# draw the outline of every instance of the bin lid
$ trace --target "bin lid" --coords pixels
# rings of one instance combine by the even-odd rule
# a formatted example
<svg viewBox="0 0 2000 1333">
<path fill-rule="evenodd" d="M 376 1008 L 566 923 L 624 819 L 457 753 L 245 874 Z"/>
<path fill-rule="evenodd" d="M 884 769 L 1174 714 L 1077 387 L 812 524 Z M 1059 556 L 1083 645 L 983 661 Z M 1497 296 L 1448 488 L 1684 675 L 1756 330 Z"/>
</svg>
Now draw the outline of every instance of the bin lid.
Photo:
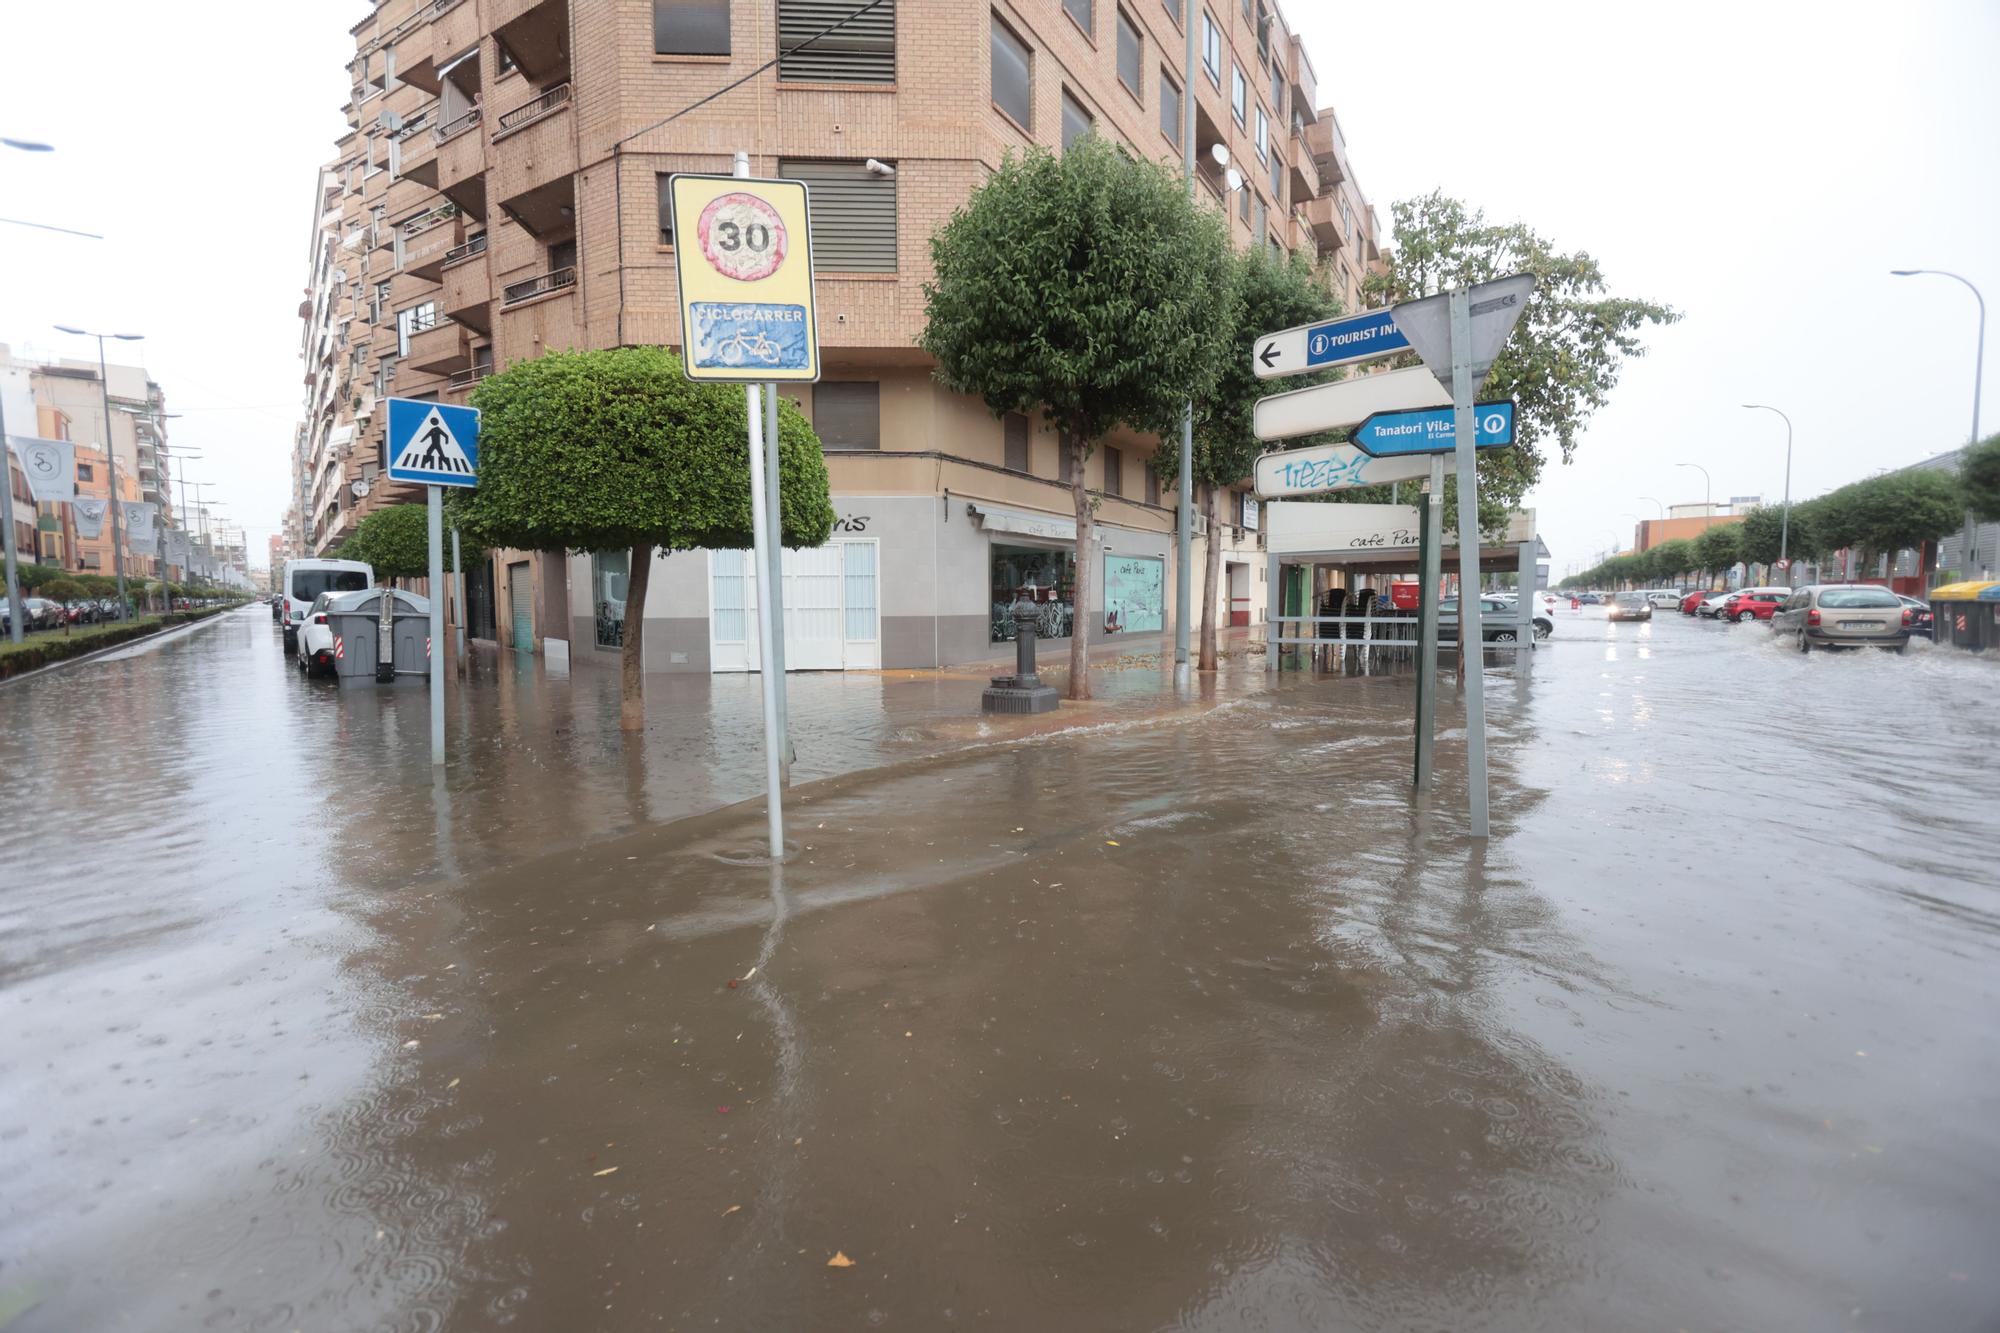
<svg viewBox="0 0 2000 1333">
<path fill-rule="evenodd" d="M 395 613 L 429 615 L 429 603 L 427 598 L 402 590 L 377 587 L 338 595 L 329 600 L 327 611 L 335 613 L 363 613 L 379 616 L 381 611 L 381 598 L 387 594 L 395 599 Z"/>
<path fill-rule="evenodd" d="M 1974 580 L 1940 586 L 1929 593 L 1930 601 L 2000 601 L 2000 580 Z"/>
</svg>

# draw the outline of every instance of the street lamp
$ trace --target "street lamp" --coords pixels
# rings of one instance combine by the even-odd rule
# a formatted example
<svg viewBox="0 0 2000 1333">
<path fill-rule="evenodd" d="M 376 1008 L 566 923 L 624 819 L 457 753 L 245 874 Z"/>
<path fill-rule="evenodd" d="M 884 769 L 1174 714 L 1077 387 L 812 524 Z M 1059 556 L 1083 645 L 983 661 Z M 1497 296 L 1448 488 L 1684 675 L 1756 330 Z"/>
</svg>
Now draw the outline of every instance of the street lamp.
<svg viewBox="0 0 2000 1333">
<path fill-rule="evenodd" d="M 1891 270 L 1892 276 L 1905 277 L 1924 275 L 1945 276 L 1964 284 L 1974 295 L 1978 310 L 1974 388 L 1971 431 L 1968 437 L 1968 445 L 1977 444 L 1979 439 L 1985 315 L 1983 296 L 1972 282 L 1959 274 L 1943 270 L 1921 269 Z M 1966 513 L 1966 560 L 1969 573 L 1974 554 L 1973 547 L 1977 531 L 1969 507 Z"/>
<path fill-rule="evenodd" d="M 123 557 L 122 512 L 118 497 L 115 454 L 108 389 L 108 370 L 103 343 L 107 337 L 123 341 L 139 341 L 144 335 L 124 333 L 95 333 L 77 327 L 56 325 L 58 331 L 78 336 L 94 337 L 97 341 L 100 357 L 100 384 L 105 426 L 104 439 L 107 460 L 110 500 L 113 522 L 114 565 L 120 604 L 124 615 L 131 616 L 132 608 L 126 588 Z"/>
<path fill-rule="evenodd" d="M 1785 422 L 1787 429 L 1787 442 L 1783 507 L 1781 519 L 1781 545 L 1780 560 L 1785 566 L 1788 587 L 1793 586 L 1788 554 L 1789 509 L 1790 505 L 1789 494 L 1793 437 L 1793 426 L 1787 414 L 1775 407 L 1763 404 L 1746 403 L 1741 406 L 1747 410 L 1769 410 L 1780 416 Z"/>
<path fill-rule="evenodd" d="M 1690 468 L 1701 471 L 1704 477 L 1704 532 L 1712 524 L 1712 482 L 1706 468 L 1692 462 L 1680 462 L 1675 466 Z"/>
<path fill-rule="evenodd" d="M 1658 518 L 1663 521 L 1666 515 L 1666 510 L 1663 502 L 1654 497 L 1646 496 L 1639 496 L 1638 498 L 1645 501 L 1653 503 L 1658 507 L 1659 511 Z"/>
</svg>

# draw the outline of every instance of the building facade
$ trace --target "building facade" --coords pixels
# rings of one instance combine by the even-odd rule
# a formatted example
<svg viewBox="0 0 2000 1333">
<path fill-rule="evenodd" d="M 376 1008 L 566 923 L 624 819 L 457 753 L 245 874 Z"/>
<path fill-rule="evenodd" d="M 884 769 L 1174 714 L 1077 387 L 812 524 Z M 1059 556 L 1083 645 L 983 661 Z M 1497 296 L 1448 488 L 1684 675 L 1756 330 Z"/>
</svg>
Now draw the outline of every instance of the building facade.
<svg viewBox="0 0 2000 1333">
<path fill-rule="evenodd" d="M 1074 582 L 1071 503 L 1053 437 L 1036 417 L 995 418 L 978 402 L 942 389 L 918 347 L 930 236 L 1008 153 L 1095 133 L 1177 165 L 1184 98 L 1195 99 L 1198 199 L 1227 217 L 1235 242 L 1308 254 L 1350 307 L 1381 258 L 1376 224 L 1304 49 L 1268 2 L 1240 0 L 626 0 L 385 0 L 357 26 L 348 132 L 316 183 L 303 316 L 306 408 L 295 446 L 299 549 L 330 553 L 372 507 L 422 498 L 383 477 L 387 396 L 462 402 L 485 374 L 552 349 L 681 343 L 665 182 L 674 171 L 729 172 L 735 151 L 749 153 L 753 175 L 803 179 L 811 186 L 823 380 L 787 389 L 823 440 L 838 522 L 828 547 L 786 555 L 787 665 L 802 668 L 921 666 L 984 660 L 1006 653 L 999 607 L 1024 583 L 1061 590 Z M 1124 435 L 1093 454 L 1084 481 L 1100 502 L 1093 605 L 1053 604 L 1045 629 L 1061 639 L 1081 615 L 1111 648 L 1172 633 L 1174 507 L 1146 463 L 1158 441 Z M 518 650 L 565 639 L 583 662 L 625 637 L 625 554 L 501 552 L 467 575 L 470 630 Z M 644 625 L 651 670 L 753 669 L 756 578 L 740 552 L 683 552 L 658 558 Z M 1256 502 L 1235 487 L 1222 499 L 1220 621 L 1251 624 L 1264 601 Z M 1232 192 L 1210 149 L 1226 145 L 1244 184 Z M 1193 85 L 1184 77 L 1185 22 L 1197 24 Z"/>
</svg>

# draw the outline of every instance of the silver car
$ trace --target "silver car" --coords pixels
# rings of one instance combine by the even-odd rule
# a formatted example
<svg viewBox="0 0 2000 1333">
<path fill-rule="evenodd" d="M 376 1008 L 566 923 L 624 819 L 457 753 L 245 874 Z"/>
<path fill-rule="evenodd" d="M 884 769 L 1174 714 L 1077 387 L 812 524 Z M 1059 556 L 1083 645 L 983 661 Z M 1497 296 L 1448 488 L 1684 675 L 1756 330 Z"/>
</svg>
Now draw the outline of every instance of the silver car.
<svg viewBox="0 0 2000 1333">
<path fill-rule="evenodd" d="M 1903 652 L 1911 633 L 1911 613 L 1893 591 L 1880 585 L 1862 584 L 1809 585 L 1795 590 L 1772 616 L 1773 633 L 1794 635 L 1799 651 L 1808 653 L 1815 648 L 1874 646 Z"/>
</svg>

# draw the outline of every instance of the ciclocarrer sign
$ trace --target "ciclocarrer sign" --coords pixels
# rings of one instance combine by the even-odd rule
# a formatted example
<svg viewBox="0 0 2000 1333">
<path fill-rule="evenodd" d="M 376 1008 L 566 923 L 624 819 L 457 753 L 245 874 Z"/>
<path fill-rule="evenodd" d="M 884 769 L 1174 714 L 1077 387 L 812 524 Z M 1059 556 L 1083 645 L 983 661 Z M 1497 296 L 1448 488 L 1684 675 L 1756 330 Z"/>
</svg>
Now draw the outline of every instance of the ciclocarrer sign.
<svg viewBox="0 0 2000 1333">
<path fill-rule="evenodd" d="M 435 486 L 474 486 L 477 481 L 480 413 L 477 409 L 415 399 L 389 398 L 387 430 L 390 463 L 387 471 L 391 479 Z"/>
<path fill-rule="evenodd" d="M 1352 442 L 1371 455 L 1380 458 L 1451 452 L 1455 446 L 1455 415 L 1452 407 L 1422 410 L 1375 413 L 1363 421 L 1352 431 Z M 1515 404 L 1509 399 L 1474 404 L 1474 447 L 1482 449 L 1509 446 L 1514 442 Z"/>
<path fill-rule="evenodd" d="M 799 181 L 680 173 L 669 178 L 685 372 L 692 380 L 725 382 L 816 381 L 820 373 L 807 186 Z"/>
<path fill-rule="evenodd" d="M 1409 347 L 1390 310 L 1381 309 L 1320 323 L 1295 327 L 1258 338 L 1252 348 L 1253 372 L 1261 379 L 1280 378 L 1385 356 Z"/>
</svg>

